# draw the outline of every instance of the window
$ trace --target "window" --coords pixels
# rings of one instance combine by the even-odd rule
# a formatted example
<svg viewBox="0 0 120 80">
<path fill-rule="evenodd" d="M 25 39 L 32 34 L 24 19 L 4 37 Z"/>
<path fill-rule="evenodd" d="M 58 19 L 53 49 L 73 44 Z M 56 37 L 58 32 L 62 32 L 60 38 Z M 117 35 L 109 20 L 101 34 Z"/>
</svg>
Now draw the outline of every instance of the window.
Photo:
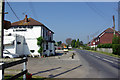
<svg viewBox="0 0 120 80">
<path fill-rule="evenodd" d="M 21 44 L 22 43 L 18 41 L 17 44 Z"/>
<path fill-rule="evenodd" d="M 48 42 L 46 45 L 46 50 L 48 50 Z"/>
<path fill-rule="evenodd" d="M 34 50 L 30 50 L 31 53 L 34 53 L 36 51 Z"/>
</svg>

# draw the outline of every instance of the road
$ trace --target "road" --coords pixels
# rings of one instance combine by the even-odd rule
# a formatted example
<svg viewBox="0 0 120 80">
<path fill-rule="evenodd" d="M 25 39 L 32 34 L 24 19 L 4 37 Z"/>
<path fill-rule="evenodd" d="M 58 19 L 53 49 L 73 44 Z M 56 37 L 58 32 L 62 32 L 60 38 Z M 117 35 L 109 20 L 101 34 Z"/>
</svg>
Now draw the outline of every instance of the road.
<svg viewBox="0 0 120 80">
<path fill-rule="evenodd" d="M 82 62 L 81 66 L 82 65 L 86 67 L 87 67 L 88 71 L 89 71 L 87 76 L 85 77 L 91 78 L 95 78 L 93 77 L 98 78 L 119 78 L 120 74 L 119 76 L 120 69 L 120 66 L 117 64 L 120 64 L 120 62 L 118 58 L 114 58 L 106 55 L 93 52 L 86 51 L 84 50 L 74 49 L 77 53 L 79 57 Z"/>
</svg>

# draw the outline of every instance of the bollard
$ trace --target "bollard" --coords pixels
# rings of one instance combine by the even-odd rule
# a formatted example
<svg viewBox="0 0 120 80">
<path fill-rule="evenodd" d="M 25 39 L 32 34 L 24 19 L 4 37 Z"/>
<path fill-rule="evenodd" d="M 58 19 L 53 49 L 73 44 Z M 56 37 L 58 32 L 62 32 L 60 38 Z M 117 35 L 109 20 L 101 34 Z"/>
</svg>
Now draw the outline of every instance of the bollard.
<svg viewBox="0 0 120 80">
<path fill-rule="evenodd" d="M 74 59 L 74 55 L 72 55 L 72 59 Z"/>
<path fill-rule="evenodd" d="M 23 70 L 24 72 L 27 68 L 27 62 L 24 62 L 23 65 Z M 26 80 L 26 74 L 23 75 L 23 80 Z M 25 59 L 26 59 L 26 57 L 22 58 Z"/>
<path fill-rule="evenodd" d="M 0 63 L 1 68 L 0 71 L 0 80 L 4 80 L 4 70 L 2 69 L 2 65 L 5 63 Z"/>
<path fill-rule="evenodd" d="M 75 53 L 72 54 L 72 59 L 74 59 L 74 57 Z"/>
</svg>

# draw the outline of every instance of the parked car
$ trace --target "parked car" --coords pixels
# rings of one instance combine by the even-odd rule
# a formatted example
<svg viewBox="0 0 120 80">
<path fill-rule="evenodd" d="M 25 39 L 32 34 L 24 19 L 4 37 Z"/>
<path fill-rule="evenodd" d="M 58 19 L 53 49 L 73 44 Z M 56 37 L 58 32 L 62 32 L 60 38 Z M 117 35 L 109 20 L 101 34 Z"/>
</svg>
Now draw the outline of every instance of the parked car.
<svg viewBox="0 0 120 80">
<path fill-rule="evenodd" d="M 68 52 L 68 48 L 63 48 L 64 53 L 65 52 Z"/>
<path fill-rule="evenodd" d="M 4 50 L 3 53 L 3 58 L 18 58 L 19 56 L 20 55 L 10 53 L 8 50 Z"/>
<path fill-rule="evenodd" d="M 34 57 L 40 57 L 40 54 L 38 53 L 32 53 L 29 55 L 27 56 Z"/>
</svg>

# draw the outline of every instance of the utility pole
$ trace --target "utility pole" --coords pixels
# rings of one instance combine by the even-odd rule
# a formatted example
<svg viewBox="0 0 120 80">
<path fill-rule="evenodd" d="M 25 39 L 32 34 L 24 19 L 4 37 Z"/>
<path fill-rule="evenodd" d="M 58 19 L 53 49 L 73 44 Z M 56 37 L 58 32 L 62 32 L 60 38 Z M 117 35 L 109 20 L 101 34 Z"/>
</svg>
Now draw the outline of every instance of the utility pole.
<svg viewBox="0 0 120 80">
<path fill-rule="evenodd" d="M 4 26 L 3 28 L 4 15 L 4 4 L 5 6 L 4 0 L 0 0 L 0 58 L 3 58 L 3 34 Z"/>
<path fill-rule="evenodd" d="M 114 34 L 115 36 L 115 19 L 113 14 L 113 24 Z"/>
<path fill-rule="evenodd" d="M 120 0 L 118 3 L 118 31 L 120 31 Z"/>
<path fill-rule="evenodd" d="M 87 36 L 88 42 L 89 44 L 89 35 Z"/>
</svg>

